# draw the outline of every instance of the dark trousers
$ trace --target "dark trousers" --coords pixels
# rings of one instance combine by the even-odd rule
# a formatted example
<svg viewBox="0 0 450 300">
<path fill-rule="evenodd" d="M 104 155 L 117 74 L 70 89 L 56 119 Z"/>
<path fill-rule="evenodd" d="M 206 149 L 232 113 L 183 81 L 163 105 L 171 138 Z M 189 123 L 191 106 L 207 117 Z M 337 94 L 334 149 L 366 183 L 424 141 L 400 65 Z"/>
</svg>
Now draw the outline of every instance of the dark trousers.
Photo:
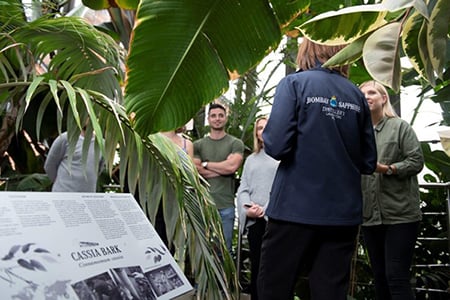
<svg viewBox="0 0 450 300">
<path fill-rule="evenodd" d="M 270 218 L 263 240 L 258 281 L 258 295 L 260 300 L 292 300 L 294 296 L 294 289 L 300 272 L 304 271 L 308 274 L 310 290 L 312 300 L 346 300 L 347 296 L 352 255 L 355 249 L 358 226 L 328 226 L 308 225 L 274 220 Z"/>
<path fill-rule="evenodd" d="M 251 271 L 250 292 L 252 300 L 258 300 L 257 289 L 257 281 L 259 269 L 260 261 L 260 256 L 263 237 L 267 223 L 264 218 L 255 219 L 255 223 L 248 227 L 248 232 L 247 237 L 249 244 L 250 253 L 249 256 L 251 264 Z"/>
<path fill-rule="evenodd" d="M 419 226 L 418 222 L 408 223 L 389 225 L 363 226 L 362 229 L 364 242 L 368 252 L 374 277 L 376 295 L 376 299 L 383 300 L 406 300 L 415 299 L 410 282 L 411 277 L 410 270 L 415 244 L 417 238 Z"/>
</svg>

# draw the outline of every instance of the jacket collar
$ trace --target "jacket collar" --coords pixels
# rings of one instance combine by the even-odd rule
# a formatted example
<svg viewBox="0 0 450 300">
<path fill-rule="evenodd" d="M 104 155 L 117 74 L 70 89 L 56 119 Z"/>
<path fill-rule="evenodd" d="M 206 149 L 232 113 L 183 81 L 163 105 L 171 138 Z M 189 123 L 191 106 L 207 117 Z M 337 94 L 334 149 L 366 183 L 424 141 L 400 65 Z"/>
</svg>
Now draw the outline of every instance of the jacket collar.
<svg viewBox="0 0 450 300">
<path fill-rule="evenodd" d="M 328 73 L 334 73 L 342 76 L 338 71 L 322 67 L 322 66 L 319 62 L 315 67 L 307 70 L 304 70 L 300 69 L 296 71 L 297 73 L 305 71 L 322 71 Z"/>
<path fill-rule="evenodd" d="M 385 125 L 388 118 L 385 115 L 380 121 L 374 128 L 374 129 L 376 132 L 380 132 L 383 128 Z"/>
</svg>

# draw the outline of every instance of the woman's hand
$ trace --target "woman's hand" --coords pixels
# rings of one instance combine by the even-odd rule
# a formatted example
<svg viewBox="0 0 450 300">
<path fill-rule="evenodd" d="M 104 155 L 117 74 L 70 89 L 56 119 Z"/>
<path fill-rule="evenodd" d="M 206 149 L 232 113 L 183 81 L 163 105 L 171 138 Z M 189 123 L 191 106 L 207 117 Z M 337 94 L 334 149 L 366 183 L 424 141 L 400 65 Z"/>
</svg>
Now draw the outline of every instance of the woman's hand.
<svg viewBox="0 0 450 300">
<path fill-rule="evenodd" d="M 247 209 L 246 215 L 251 218 L 262 218 L 264 215 L 264 209 L 259 205 L 252 202 L 251 205 L 252 206 L 245 206 Z"/>
</svg>

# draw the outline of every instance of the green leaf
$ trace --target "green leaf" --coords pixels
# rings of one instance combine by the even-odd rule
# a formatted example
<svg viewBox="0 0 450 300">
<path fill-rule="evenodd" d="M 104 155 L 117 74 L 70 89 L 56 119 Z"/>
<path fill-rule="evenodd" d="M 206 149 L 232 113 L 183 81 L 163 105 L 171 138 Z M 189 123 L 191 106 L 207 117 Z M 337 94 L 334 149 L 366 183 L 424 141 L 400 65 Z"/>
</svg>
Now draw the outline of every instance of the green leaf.
<svg viewBox="0 0 450 300">
<path fill-rule="evenodd" d="M 350 43 L 362 36 L 377 29 L 386 24 L 385 17 L 387 12 L 382 5 L 377 4 L 375 5 L 362 5 L 345 8 L 337 11 L 333 11 L 321 14 L 304 23 L 298 28 L 303 34 L 303 35 L 316 42 L 331 45 L 338 45 Z"/>
<path fill-rule="evenodd" d="M 80 119 L 80 115 L 77 108 L 77 99 L 75 91 L 73 86 L 68 82 L 64 80 L 60 81 L 66 91 L 70 106 L 72 109 L 72 113 L 78 127 L 80 128 L 82 127 Z"/>
<path fill-rule="evenodd" d="M 352 43 L 348 45 L 337 53 L 324 64 L 322 65 L 325 67 L 329 67 L 334 66 L 351 64 L 361 58 L 363 51 L 363 47 L 365 42 L 368 37 L 368 35 L 361 37 Z"/>
<path fill-rule="evenodd" d="M 450 158 L 444 151 L 440 150 L 431 151 L 430 146 L 424 143 L 421 143 L 422 149 L 424 153 L 426 165 L 429 169 L 442 176 L 448 176 L 450 173 Z"/>
<path fill-rule="evenodd" d="M 444 121 L 443 123 L 447 125 L 450 125 L 450 102 L 448 99 L 450 98 L 447 98 L 447 101 L 442 101 L 442 98 L 440 97 L 441 95 L 437 98 L 432 100 L 435 101 L 440 101 L 442 102 L 439 102 L 441 107 L 443 120 Z M 442 95 L 446 93 L 445 92 L 448 94 L 450 94 L 449 88 L 447 88 L 446 91 L 441 91 L 443 92 Z"/>
<path fill-rule="evenodd" d="M 282 28 L 286 27 L 296 18 L 304 11 L 310 6 L 311 2 L 310 0 L 295 0 L 291 1 L 281 0 L 270 0 L 271 4 L 278 20 L 278 21 Z"/>
<path fill-rule="evenodd" d="M 17 30 L 14 34 L 14 38 L 30 46 L 29 50 L 36 59 L 43 59 L 48 56 L 52 57 L 47 67 L 46 77 L 50 79 L 63 79 L 71 82 L 76 86 L 81 86 L 86 89 L 98 91 L 112 99 L 120 101 L 122 93 L 118 80 L 121 76 L 119 46 L 112 38 L 97 30 L 83 19 L 75 17 L 63 17 L 54 19 L 40 18 Z"/>
<path fill-rule="evenodd" d="M 37 140 L 40 140 L 41 128 L 42 122 L 49 103 L 54 99 L 52 94 L 47 94 L 44 98 L 40 106 L 39 107 L 36 118 L 36 136 Z M 60 128 L 57 128 L 60 130 L 57 132 L 61 132 Z"/>
<path fill-rule="evenodd" d="M 30 102 L 32 97 L 42 81 L 43 81 L 44 78 L 42 77 L 36 77 L 31 83 L 27 91 L 25 102 L 26 103 L 25 110 L 28 108 Z"/>
<path fill-rule="evenodd" d="M 450 85 L 446 85 L 440 89 L 433 95 L 430 98 L 433 102 L 438 103 L 449 102 L 450 96 Z M 449 112 L 448 109 L 447 112 Z"/>
<path fill-rule="evenodd" d="M 429 18 L 429 15 L 427 7 L 424 1 L 425 0 L 385 0 L 381 3 L 386 9 L 392 12 L 413 7 L 424 17 L 427 19 Z"/>
<path fill-rule="evenodd" d="M 431 13 L 430 21 L 427 29 L 427 33 L 428 41 L 427 43 L 429 56 L 434 70 L 435 70 L 438 75 L 438 77 L 442 79 L 443 72 L 447 59 L 446 55 L 447 51 L 448 36 L 450 20 L 450 0 L 438 0 Z"/>
<path fill-rule="evenodd" d="M 273 9 L 268 1 L 241 1 L 237 0 L 191 1 L 174 0 L 160 1 L 143 0 L 138 8 L 136 24 L 128 58 L 127 83 L 125 89 L 127 113 L 135 112 L 135 129 L 144 136 L 163 130 L 171 130 L 187 122 L 205 104 L 212 101 L 228 90 L 229 73 L 242 74 L 262 60 L 270 51 L 276 48 L 281 39 L 281 29 Z M 281 15 L 285 19 L 298 12 L 298 6 L 293 5 L 290 13 L 284 10 Z M 276 7 L 279 8 L 278 0 Z"/>
<path fill-rule="evenodd" d="M 138 0 L 114 0 L 119 7 L 123 9 L 132 10 L 137 9 L 138 6 L 140 1 Z"/>
<path fill-rule="evenodd" d="M 25 78 L 24 79 L 26 82 L 27 78 L 26 68 L 23 60 L 24 59 L 20 53 L 21 52 L 16 49 L 23 45 L 17 43 L 11 44 L 4 44 L 9 40 L 5 38 L 0 44 L 0 47 L 5 47 L 0 50 L 0 68 L 2 71 L 3 78 L 2 78 L 5 82 L 9 82 L 11 80 L 10 75 L 13 81 L 19 81 L 19 77 L 20 75 L 15 72 L 17 72 L 14 67 L 12 63 L 6 57 L 5 52 L 10 51 L 14 53 L 17 59 L 16 61 L 20 66 L 21 71 Z"/>
<path fill-rule="evenodd" d="M 14 1 L 8 0 L 10 1 L 1 1 L 0 5 L 2 6 L 1 10 L 0 19 L 0 32 L 10 32 L 19 27 L 23 26 L 26 22 L 26 18 L 24 10 L 21 1 Z"/>
<path fill-rule="evenodd" d="M 396 92 L 398 92 L 400 88 L 401 78 L 401 70 L 399 54 L 399 44 L 400 34 L 402 27 L 401 23 L 395 22 L 385 26 L 372 33 L 367 39 L 364 45 L 363 52 L 363 60 L 368 72 L 373 78 L 375 80 L 389 87 Z"/>
<path fill-rule="evenodd" d="M 94 10 L 100 10 L 109 8 L 111 6 L 108 0 L 82 0 L 83 5 L 90 8 Z"/>
<path fill-rule="evenodd" d="M 60 113 L 62 114 L 62 111 L 60 102 L 58 94 L 58 88 L 57 81 L 55 80 L 49 80 L 48 85 L 49 83 L 50 90 L 55 102 L 59 112 Z"/>
<path fill-rule="evenodd" d="M 430 55 L 428 51 L 428 38 L 429 38 L 427 34 L 428 30 L 428 23 L 426 22 L 422 22 L 422 25 L 419 31 L 418 38 L 419 54 L 421 59 L 423 63 L 425 79 L 433 86 L 436 84 L 435 79 L 433 67 L 431 63 L 431 60 L 429 59 Z"/>
<path fill-rule="evenodd" d="M 100 150 L 104 153 L 103 133 L 98 121 L 97 118 L 90 96 L 86 90 L 79 88 L 75 88 L 76 92 L 79 94 L 85 105 L 85 107 L 88 113 L 90 122 L 91 123 L 95 133 L 95 137 L 98 141 L 98 145 L 100 145 Z"/>
<path fill-rule="evenodd" d="M 416 12 L 408 18 L 405 23 L 403 28 L 402 41 L 402 47 L 413 67 L 417 72 L 420 75 L 424 78 L 426 78 L 426 74 L 424 64 L 420 55 L 419 44 L 419 36 L 424 20 L 423 16 Z"/>
</svg>

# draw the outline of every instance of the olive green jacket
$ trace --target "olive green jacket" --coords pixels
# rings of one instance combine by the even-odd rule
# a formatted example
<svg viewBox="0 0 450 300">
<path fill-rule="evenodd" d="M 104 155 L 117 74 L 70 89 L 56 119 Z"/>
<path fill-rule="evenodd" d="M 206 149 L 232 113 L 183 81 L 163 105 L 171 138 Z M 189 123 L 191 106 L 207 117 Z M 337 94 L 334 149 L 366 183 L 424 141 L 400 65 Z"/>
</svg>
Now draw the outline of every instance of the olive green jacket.
<svg viewBox="0 0 450 300">
<path fill-rule="evenodd" d="M 378 157 L 378 162 L 389 165 L 394 165 L 397 171 L 396 174 L 390 175 L 378 173 L 362 176 L 363 206 L 363 226 L 367 226 L 383 224 L 394 224 L 420 221 L 421 217 L 418 180 L 416 175 L 422 170 L 424 163 L 424 159 L 420 144 L 414 131 L 410 125 L 405 121 L 399 118 L 389 118 L 385 117 L 374 127 L 376 140 Z"/>
</svg>

